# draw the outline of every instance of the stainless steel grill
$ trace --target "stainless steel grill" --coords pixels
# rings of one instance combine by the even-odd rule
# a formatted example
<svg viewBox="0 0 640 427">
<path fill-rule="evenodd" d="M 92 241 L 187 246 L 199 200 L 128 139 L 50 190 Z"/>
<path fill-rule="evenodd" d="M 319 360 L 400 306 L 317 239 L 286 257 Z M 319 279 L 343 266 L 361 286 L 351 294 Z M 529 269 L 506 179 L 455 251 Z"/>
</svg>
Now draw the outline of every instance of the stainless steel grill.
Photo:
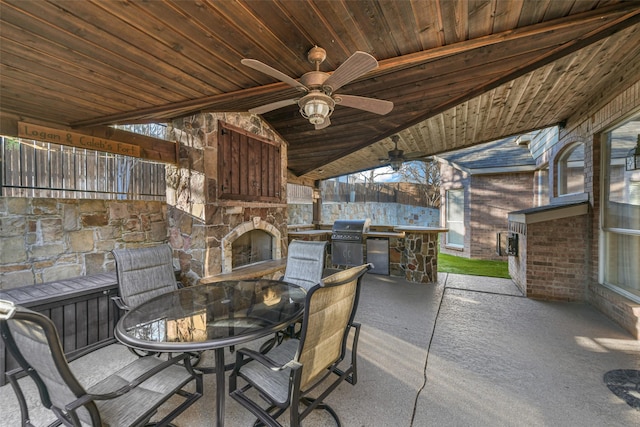
<svg viewBox="0 0 640 427">
<path fill-rule="evenodd" d="M 364 258 L 363 248 L 364 238 L 364 233 L 369 232 L 370 218 L 363 220 L 343 220 L 335 221 L 332 230 L 332 264 L 337 265 L 354 266 L 364 264 Z"/>
</svg>

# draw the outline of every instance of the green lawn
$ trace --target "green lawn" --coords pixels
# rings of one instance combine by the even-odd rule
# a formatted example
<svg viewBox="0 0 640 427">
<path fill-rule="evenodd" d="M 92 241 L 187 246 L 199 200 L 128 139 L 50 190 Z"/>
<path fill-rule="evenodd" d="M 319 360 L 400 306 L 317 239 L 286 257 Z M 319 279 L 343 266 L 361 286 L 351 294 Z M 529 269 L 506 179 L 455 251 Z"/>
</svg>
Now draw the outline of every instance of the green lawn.
<svg viewBox="0 0 640 427">
<path fill-rule="evenodd" d="M 504 261 L 490 261 L 470 259 L 439 253 L 438 256 L 438 272 L 444 272 L 462 274 L 484 276 L 506 278 L 510 278 L 508 270 L 508 262 Z"/>
</svg>

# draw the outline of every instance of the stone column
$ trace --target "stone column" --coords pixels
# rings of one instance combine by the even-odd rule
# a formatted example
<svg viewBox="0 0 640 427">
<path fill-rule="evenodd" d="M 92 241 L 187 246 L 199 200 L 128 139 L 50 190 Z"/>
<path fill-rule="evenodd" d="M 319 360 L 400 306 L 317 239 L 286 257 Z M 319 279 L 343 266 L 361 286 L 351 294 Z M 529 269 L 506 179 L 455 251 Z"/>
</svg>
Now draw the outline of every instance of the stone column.
<svg viewBox="0 0 640 427">
<path fill-rule="evenodd" d="M 418 283 L 430 283 L 437 282 L 437 275 L 438 233 L 445 232 L 449 230 L 444 228 L 422 227 L 400 226 L 393 230 L 405 232 L 403 260 L 405 265 L 405 280 Z"/>
</svg>

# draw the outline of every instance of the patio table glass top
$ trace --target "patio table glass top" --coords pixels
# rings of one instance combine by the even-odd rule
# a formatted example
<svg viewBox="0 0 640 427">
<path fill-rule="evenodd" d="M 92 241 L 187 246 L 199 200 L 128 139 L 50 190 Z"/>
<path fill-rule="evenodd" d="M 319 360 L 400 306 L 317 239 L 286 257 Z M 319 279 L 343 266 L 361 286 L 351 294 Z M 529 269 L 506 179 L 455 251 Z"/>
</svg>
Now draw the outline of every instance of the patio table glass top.
<svg viewBox="0 0 640 427">
<path fill-rule="evenodd" d="M 116 327 L 116 337 L 126 345 L 146 350 L 163 351 L 197 351 L 224 347 L 250 341 L 282 329 L 302 316 L 304 305 L 305 291 L 296 285 L 274 280 L 247 280 L 245 281 L 227 281 L 185 288 L 156 297 L 125 314 Z"/>
</svg>

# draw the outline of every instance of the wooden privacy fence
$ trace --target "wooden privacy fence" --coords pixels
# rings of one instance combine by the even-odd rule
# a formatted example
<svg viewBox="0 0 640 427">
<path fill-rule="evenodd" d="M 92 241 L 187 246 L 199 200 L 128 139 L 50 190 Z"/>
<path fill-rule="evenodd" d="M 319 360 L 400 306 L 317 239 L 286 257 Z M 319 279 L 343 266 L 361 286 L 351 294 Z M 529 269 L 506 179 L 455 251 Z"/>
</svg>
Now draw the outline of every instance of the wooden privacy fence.
<svg viewBox="0 0 640 427">
<path fill-rule="evenodd" d="M 402 182 L 390 183 L 348 183 L 332 181 L 323 181 L 321 189 L 323 202 L 364 202 L 395 203 L 416 206 L 431 206 L 431 203 L 426 196 L 425 185 L 419 184 Z"/>
<path fill-rule="evenodd" d="M 2 138 L 0 150 L 1 161 L 0 186 L 4 197 L 29 197 L 164 200 L 166 193 L 165 165 L 125 156 L 37 141 Z M 363 202 L 396 203 L 415 206 L 432 206 L 426 195 L 425 185 L 410 183 L 348 183 L 332 181 L 323 181 L 321 188 L 323 202 Z M 312 199 L 312 188 L 303 186 L 288 184 L 288 203 L 310 203 Z"/>
<path fill-rule="evenodd" d="M 2 166 L 0 181 L 3 196 L 27 197 L 125 199 L 164 200 L 166 191 L 165 170 L 164 164 L 150 162 L 131 157 L 36 141 L 2 138 L 1 156 Z"/>
</svg>

